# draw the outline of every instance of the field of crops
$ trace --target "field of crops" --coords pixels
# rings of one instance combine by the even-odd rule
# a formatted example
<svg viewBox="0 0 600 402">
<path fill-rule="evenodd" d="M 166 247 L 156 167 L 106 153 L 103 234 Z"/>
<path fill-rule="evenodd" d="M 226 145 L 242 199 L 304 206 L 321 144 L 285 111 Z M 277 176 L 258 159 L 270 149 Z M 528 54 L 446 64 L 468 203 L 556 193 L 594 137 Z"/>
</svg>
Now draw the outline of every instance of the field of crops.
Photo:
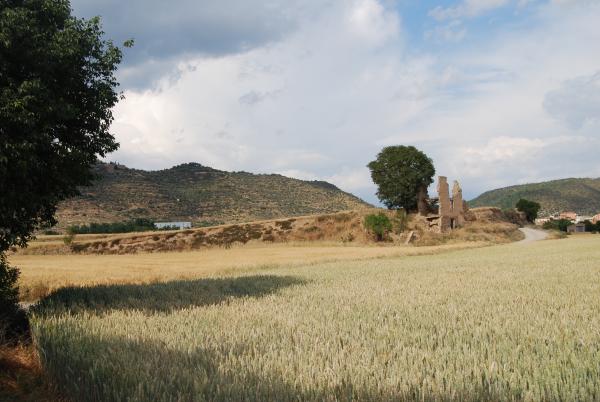
<svg viewBox="0 0 600 402">
<path fill-rule="evenodd" d="M 524 245 L 515 244 L 426 256 L 334 262 L 301 266 L 244 271 L 243 275 L 146 285 L 115 285 L 60 290 L 37 309 L 32 324 L 46 370 L 77 401 L 331 400 L 600 400 L 600 242 L 596 235 Z"/>
<path fill-rule="evenodd" d="M 163 253 L 147 253 L 120 255 L 25 255 L 19 254 L 11 256 L 10 261 L 21 269 L 20 286 L 21 301 L 33 301 L 45 296 L 51 291 L 67 286 L 87 286 L 117 284 L 140 284 L 187 279 L 196 279 L 218 275 L 233 275 L 248 272 L 257 272 L 268 267 L 302 265 L 326 262 L 430 254 L 465 248 L 482 247 L 484 243 L 472 242 L 419 247 L 352 245 L 345 245 L 341 243 L 311 242 L 300 243 L 258 244 L 192 251 Z"/>
</svg>

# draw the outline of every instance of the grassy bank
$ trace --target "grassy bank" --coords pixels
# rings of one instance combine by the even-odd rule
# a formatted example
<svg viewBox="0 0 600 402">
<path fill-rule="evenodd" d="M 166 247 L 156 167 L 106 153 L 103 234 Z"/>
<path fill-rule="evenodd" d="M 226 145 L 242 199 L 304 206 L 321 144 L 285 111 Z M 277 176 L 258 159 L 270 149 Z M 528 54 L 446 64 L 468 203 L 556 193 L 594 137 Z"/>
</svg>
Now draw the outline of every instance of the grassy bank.
<svg viewBox="0 0 600 402">
<path fill-rule="evenodd" d="M 148 285 L 110 286 L 58 291 L 38 309 L 32 323 L 45 368 L 74 400 L 187 400 L 596 400 L 600 398 L 600 289 L 599 242 L 593 237 L 541 242 L 525 246 L 515 244 L 408 258 L 347 261 L 245 272 L 242 276 Z"/>
</svg>

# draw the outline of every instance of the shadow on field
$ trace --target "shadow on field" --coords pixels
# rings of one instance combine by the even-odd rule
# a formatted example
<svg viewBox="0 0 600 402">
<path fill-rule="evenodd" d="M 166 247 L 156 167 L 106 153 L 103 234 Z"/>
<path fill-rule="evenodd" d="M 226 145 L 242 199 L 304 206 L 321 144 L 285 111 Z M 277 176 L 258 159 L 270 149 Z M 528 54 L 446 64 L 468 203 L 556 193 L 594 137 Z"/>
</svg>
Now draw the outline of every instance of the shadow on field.
<svg viewBox="0 0 600 402">
<path fill-rule="evenodd" d="M 258 275 L 230 278 L 211 278 L 195 280 L 185 280 L 139 285 L 104 285 L 89 287 L 70 287 L 59 289 L 41 301 L 34 309 L 35 314 L 50 315 L 66 311 L 74 313 L 86 311 L 92 313 L 103 313 L 109 310 L 136 310 L 150 313 L 155 312 L 166 312 L 185 308 L 218 304 L 233 298 L 250 297 L 258 297 L 271 294 L 282 288 L 305 283 L 302 279 L 289 276 Z"/>
<path fill-rule="evenodd" d="M 474 379 L 469 389 L 454 388 L 450 385 L 448 391 L 427 389 L 417 382 L 409 389 L 400 389 L 392 387 L 369 387 L 348 378 L 333 384 L 329 381 L 312 380 L 309 384 L 291 380 L 285 380 L 274 373 L 266 373 L 261 365 L 252 363 L 251 354 L 266 352 L 248 344 L 222 345 L 216 349 L 174 349 L 163 342 L 135 341 L 119 337 L 99 337 L 70 328 L 66 336 L 55 330 L 47 333 L 42 328 L 37 336 L 47 372 L 64 393 L 77 401 L 112 401 L 117 400 L 158 401 L 341 401 L 480 401 L 509 399 L 522 400 L 523 396 L 518 389 L 508 395 L 498 395 Z M 251 361 L 245 365 L 242 360 L 231 359 L 231 352 L 239 357 L 244 356 Z M 291 360 L 283 366 L 293 367 Z"/>
</svg>

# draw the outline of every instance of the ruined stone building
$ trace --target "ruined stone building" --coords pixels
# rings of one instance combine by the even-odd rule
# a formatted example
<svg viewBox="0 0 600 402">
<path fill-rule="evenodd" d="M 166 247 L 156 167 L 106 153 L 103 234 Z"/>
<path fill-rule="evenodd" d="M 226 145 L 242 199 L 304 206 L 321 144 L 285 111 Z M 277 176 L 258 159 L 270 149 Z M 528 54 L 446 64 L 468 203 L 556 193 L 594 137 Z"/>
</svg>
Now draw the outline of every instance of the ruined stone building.
<svg viewBox="0 0 600 402">
<path fill-rule="evenodd" d="M 458 182 L 454 181 L 452 192 L 452 197 L 450 197 L 449 187 L 447 178 L 443 176 L 438 176 L 438 186 L 439 206 L 437 214 L 429 214 L 426 218 L 429 222 L 431 230 L 438 232 L 446 232 L 453 229 L 458 228 L 463 226 L 465 222 L 465 214 L 468 209 L 467 205 L 462 196 L 462 190 Z"/>
</svg>

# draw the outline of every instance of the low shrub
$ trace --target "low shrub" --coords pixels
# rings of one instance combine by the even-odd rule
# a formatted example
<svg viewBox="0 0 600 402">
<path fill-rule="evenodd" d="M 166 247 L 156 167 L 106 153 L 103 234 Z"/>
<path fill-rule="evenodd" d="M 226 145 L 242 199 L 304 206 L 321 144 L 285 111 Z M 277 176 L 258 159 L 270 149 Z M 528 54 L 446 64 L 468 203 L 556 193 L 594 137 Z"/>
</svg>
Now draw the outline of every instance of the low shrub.
<svg viewBox="0 0 600 402">
<path fill-rule="evenodd" d="M 364 221 L 364 226 L 367 230 L 375 235 L 377 241 L 383 241 L 386 237 L 388 233 L 392 230 L 393 226 L 390 220 L 387 215 L 381 212 L 377 214 L 372 214 L 365 216 Z"/>
<path fill-rule="evenodd" d="M 283 221 L 279 221 L 275 222 L 275 225 L 280 227 L 283 230 L 291 230 L 293 222 L 295 222 L 295 219 L 290 219 Z"/>
<path fill-rule="evenodd" d="M 565 219 L 561 219 L 557 220 L 551 220 L 545 223 L 544 222 L 543 228 L 547 230 L 554 230 L 558 231 L 567 232 L 568 227 L 572 225 L 573 223 L 572 221 Z"/>
<path fill-rule="evenodd" d="M 63 237 L 63 241 L 66 246 L 71 246 L 74 241 L 76 234 L 73 232 L 69 232 Z"/>
<path fill-rule="evenodd" d="M 54 230 L 44 230 L 43 233 L 45 235 L 59 235 L 60 233 L 58 231 Z"/>
</svg>

